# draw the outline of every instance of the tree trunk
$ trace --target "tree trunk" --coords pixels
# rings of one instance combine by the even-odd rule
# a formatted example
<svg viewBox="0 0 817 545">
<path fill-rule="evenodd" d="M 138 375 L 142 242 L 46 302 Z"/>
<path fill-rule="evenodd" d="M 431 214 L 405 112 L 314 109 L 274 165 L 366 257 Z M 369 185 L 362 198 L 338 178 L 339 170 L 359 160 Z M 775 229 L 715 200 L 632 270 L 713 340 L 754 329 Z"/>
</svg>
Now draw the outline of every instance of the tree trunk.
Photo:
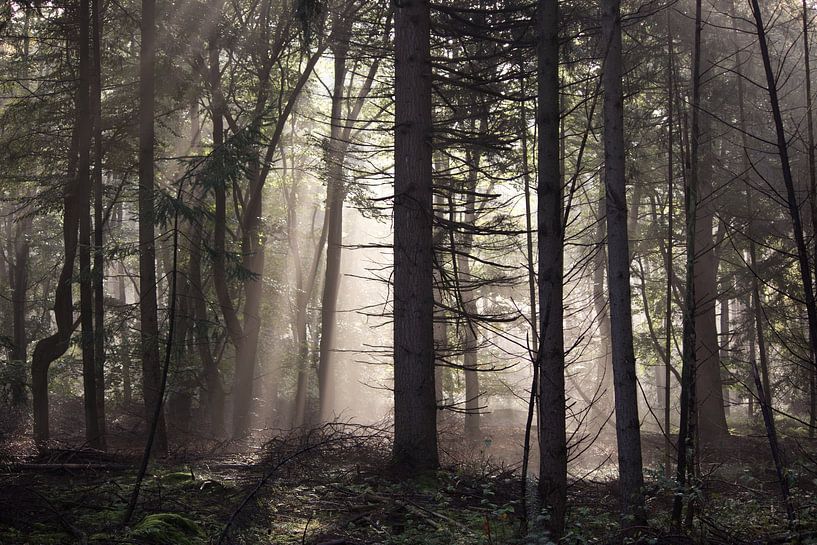
<svg viewBox="0 0 817 545">
<path fill-rule="evenodd" d="M 142 0 L 139 99 L 139 188 L 138 192 L 139 214 L 139 246 L 141 347 L 143 387 L 146 421 L 149 427 L 156 407 L 161 402 L 159 398 L 160 380 L 160 367 L 157 300 L 154 193 L 155 189 L 154 170 L 155 55 L 156 43 L 155 12 L 156 0 Z M 164 415 L 161 411 L 158 417 L 155 450 L 159 456 L 166 455 L 168 447 Z"/>
<path fill-rule="evenodd" d="M 91 114 L 91 84 L 92 60 L 90 54 L 90 7 L 89 0 L 79 0 L 79 105 L 78 110 L 79 142 L 78 192 L 79 214 L 80 308 L 85 420 L 86 441 L 93 448 L 102 448 L 102 442 L 98 415 L 95 358 L 92 273 L 91 262 L 91 219 L 90 204 L 91 196 L 90 155 L 92 139 Z"/>
<path fill-rule="evenodd" d="M 608 241 L 608 282 L 609 286 L 613 373 L 622 517 L 623 526 L 642 525 L 646 520 L 644 501 L 641 444 L 639 424 L 635 361 L 633 345 L 630 285 L 630 256 L 627 226 L 627 217 L 622 77 L 623 70 L 620 7 L 620 0 L 602 0 L 602 42 L 606 47 L 602 82 L 604 90 L 604 172 L 606 187 L 606 206 Z"/>
<path fill-rule="evenodd" d="M 549 513 L 547 525 L 550 541 L 559 542 L 564 532 L 566 509 L 567 477 L 567 442 L 565 426 L 566 411 L 565 400 L 565 364 L 563 326 L 563 246 L 564 240 L 562 184 L 559 141 L 560 105 L 558 72 L 559 60 L 559 15 L 558 0 L 539 0 L 536 13 L 538 108 L 537 114 L 538 136 L 538 256 L 538 287 L 540 315 L 539 329 L 540 335 L 537 363 L 539 370 L 539 425 L 540 472 L 538 491 Z"/>
<path fill-rule="evenodd" d="M 98 425 L 101 443 L 104 449 L 106 438 L 105 395 L 105 358 L 104 297 L 104 248 L 103 197 L 104 189 L 103 185 L 102 158 L 103 153 L 101 99 L 102 89 L 101 73 L 102 69 L 101 58 L 102 20 L 100 0 L 91 0 L 93 74 L 91 84 L 91 104 L 93 124 L 94 159 L 93 179 L 94 197 L 94 245 L 93 268 L 94 306 L 94 352 L 95 378 Z"/>
<path fill-rule="evenodd" d="M 39 341 L 35 346 L 32 358 L 32 386 L 33 428 L 35 440 L 42 448 L 49 438 L 48 372 L 51 364 L 67 351 L 74 328 L 72 284 L 77 248 L 79 220 L 77 196 L 77 177 L 79 138 L 79 128 L 77 123 L 73 131 L 71 145 L 68 158 L 68 177 L 63 192 L 63 244 L 64 250 L 63 263 L 55 293 L 53 310 L 57 328 L 55 333 Z"/>
<path fill-rule="evenodd" d="M 474 441 L 480 437 L 480 390 L 478 370 L 478 341 L 476 320 L 478 312 L 476 302 L 478 295 L 471 270 L 470 255 L 473 250 L 473 232 L 469 229 L 465 229 L 461 246 L 456 254 L 458 274 L 457 282 L 458 296 L 461 300 L 464 315 L 463 346 L 463 367 L 465 383 L 465 415 L 464 432 L 467 440 Z M 465 191 L 465 207 L 463 224 L 472 228 L 476 227 L 476 216 L 475 203 L 482 152 L 478 149 L 465 151 L 469 170 Z M 478 135 L 486 134 L 488 121 L 487 112 L 483 111 L 479 116 Z"/>
<path fill-rule="evenodd" d="M 689 473 L 692 468 L 695 450 L 696 378 L 696 285 L 695 281 L 696 247 L 696 226 L 698 195 L 698 175 L 700 130 L 701 30 L 701 0 L 696 0 L 692 80 L 692 99 L 691 148 L 687 156 L 689 160 L 689 170 L 685 192 L 686 275 L 683 320 L 683 342 L 680 417 L 677 445 L 677 469 L 676 478 L 678 488 L 674 497 L 671 518 L 673 528 L 678 531 L 680 527 Z"/>
<path fill-rule="evenodd" d="M 14 239 L 14 255 L 11 279 L 12 295 L 13 348 L 10 355 L 10 360 L 15 365 L 11 382 L 11 399 L 13 406 L 22 408 L 26 405 L 25 370 L 27 362 L 27 340 L 26 323 L 27 298 L 30 240 L 32 225 L 32 219 L 30 215 L 18 218 Z"/>
<path fill-rule="evenodd" d="M 813 122 L 813 102 L 811 90 L 811 70 L 809 32 L 809 18 L 806 0 L 802 0 L 803 39 L 805 79 L 805 94 L 807 113 L 807 133 L 808 137 L 807 146 L 809 177 L 809 190 L 812 233 L 814 240 L 814 258 L 817 263 L 817 164 L 815 160 L 815 146 Z M 814 438 L 817 427 L 817 359 L 817 352 L 812 351 L 812 367 L 809 371 L 809 437 Z"/>
<path fill-rule="evenodd" d="M 668 152 L 667 173 L 667 245 L 665 267 L 667 278 L 666 283 L 665 306 L 665 354 L 663 380 L 663 417 L 665 441 L 665 476 L 669 478 L 671 474 L 673 447 L 671 439 L 671 376 L 672 354 L 672 289 L 674 273 L 673 252 L 674 210 L 674 106 L 675 102 L 674 85 L 674 59 L 673 34 L 671 20 L 672 15 L 668 10 L 667 15 L 667 46 L 668 50 L 667 101 L 668 120 L 667 125 L 667 148 Z"/>
<path fill-rule="evenodd" d="M 127 328 L 123 328 L 121 332 L 121 356 L 123 391 L 123 403 L 126 409 L 131 406 L 132 402 L 131 352 L 130 337 L 130 332 Z M 125 280 L 128 275 L 128 272 L 123 262 L 119 262 L 119 275 L 117 283 L 118 298 L 120 307 L 127 307 L 128 301 Z M 117 223 L 121 232 L 124 227 L 124 209 L 121 203 L 117 207 Z"/>
<path fill-rule="evenodd" d="M 394 409 L 395 421 L 393 463 L 408 475 L 438 467 L 434 370 L 433 315 L 434 309 L 433 281 L 432 188 L 432 79 L 430 49 L 430 7 L 427 0 L 406 0 L 395 7 L 395 185 L 394 208 Z"/>
<path fill-rule="evenodd" d="M 334 84 L 332 98 L 331 125 L 326 157 L 327 169 L 326 225 L 327 231 L 327 252 L 324 285 L 321 302 L 321 332 L 319 348 L 318 381 L 319 386 L 320 422 L 326 422 L 331 419 L 335 401 L 334 377 L 332 371 L 334 356 L 331 351 L 335 341 L 335 330 L 337 326 L 337 306 L 341 277 L 341 259 L 343 236 L 343 208 L 346 190 L 343 177 L 345 156 L 348 141 L 342 139 L 342 128 L 352 120 L 344 119 L 343 112 L 347 57 L 350 37 L 346 26 L 343 31 L 335 33 L 338 38 L 333 48 L 334 64 Z"/>
<path fill-rule="evenodd" d="M 757 0 L 751 0 L 753 14 L 766 77 L 766 82 L 776 132 L 778 153 L 780 158 L 788 208 L 792 223 L 797 250 L 798 260 L 808 319 L 810 347 L 812 354 L 817 354 L 817 307 L 813 290 L 812 271 L 807 247 L 789 159 L 787 138 L 785 132 L 777 91 L 777 83 L 771 63 L 762 16 L 759 5 Z"/>
</svg>

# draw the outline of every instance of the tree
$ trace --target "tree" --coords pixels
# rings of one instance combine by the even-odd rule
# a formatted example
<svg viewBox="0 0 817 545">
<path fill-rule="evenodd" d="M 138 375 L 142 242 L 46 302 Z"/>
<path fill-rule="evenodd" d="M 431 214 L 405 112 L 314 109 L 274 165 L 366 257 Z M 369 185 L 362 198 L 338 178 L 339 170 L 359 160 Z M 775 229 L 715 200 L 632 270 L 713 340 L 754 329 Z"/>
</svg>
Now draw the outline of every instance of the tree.
<svg viewBox="0 0 817 545">
<path fill-rule="evenodd" d="M 82 351 L 86 439 L 92 447 L 99 448 L 104 445 L 99 424 L 97 397 L 94 331 L 93 296 L 91 261 L 91 183 L 90 156 L 92 140 L 91 113 L 91 91 L 92 61 L 90 53 L 90 5 L 88 0 L 79 0 L 79 35 L 78 39 L 79 57 L 78 127 L 79 139 L 78 191 L 79 209 L 80 307 L 82 340 L 81 345 Z"/>
<path fill-rule="evenodd" d="M 395 423 L 393 461 L 396 467 L 408 474 L 436 468 L 439 464 L 437 451 L 433 324 L 434 304 L 433 282 L 432 191 L 432 117 L 430 39 L 430 9 L 428 0 L 409 0 L 400 4 L 395 11 L 395 128 L 394 257 L 394 407 Z"/>
<path fill-rule="evenodd" d="M 143 388 L 146 421 L 149 426 L 155 409 L 159 405 L 160 369 L 156 271 L 155 206 L 154 143 L 156 26 L 155 18 L 156 0 L 142 0 L 140 64 L 139 77 L 139 147 L 138 160 L 139 182 L 138 198 L 139 210 L 139 268 L 140 272 L 139 291 L 139 301 L 141 328 L 141 351 Z M 163 412 L 159 412 L 155 451 L 164 456 L 168 450 L 166 429 Z"/>
<path fill-rule="evenodd" d="M 644 502 L 642 463 L 632 322 L 630 283 L 630 256 L 627 226 L 627 216 L 622 75 L 623 68 L 620 6 L 620 0 L 602 0 L 602 46 L 605 53 L 602 78 L 604 94 L 603 110 L 604 126 L 604 178 L 606 186 L 605 198 L 608 239 L 608 278 L 610 309 L 613 372 L 621 506 L 624 525 L 644 525 L 646 517 Z"/>
<path fill-rule="evenodd" d="M 549 511 L 548 527 L 551 541 L 558 542 L 564 532 L 567 486 L 567 442 L 565 426 L 565 358 L 563 320 L 563 203 L 559 137 L 560 115 L 559 82 L 559 9 L 557 0 L 540 0 L 537 5 L 536 22 L 537 35 L 538 127 L 538 220 L 538 282 L 540 317 L 539 329 L 540 334 L 537 364 L 539 371 L 539 438 L 540 458 L 539 493 Z"/>
</svg>

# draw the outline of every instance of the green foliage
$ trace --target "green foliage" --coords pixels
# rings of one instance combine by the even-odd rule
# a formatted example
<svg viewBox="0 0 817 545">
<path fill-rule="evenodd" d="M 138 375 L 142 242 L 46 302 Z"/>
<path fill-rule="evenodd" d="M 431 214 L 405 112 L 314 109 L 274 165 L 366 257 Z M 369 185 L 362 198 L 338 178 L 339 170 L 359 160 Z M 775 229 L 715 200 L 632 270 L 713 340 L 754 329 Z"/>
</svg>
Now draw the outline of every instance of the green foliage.
<svg viewBox="0 0 817 545">
<path fill-rule="evenodd" d="M 203 542 L 204 534 L 195 521 L 175 513 L 155 513 L 147 516 L 130 531 L 130 536 L 138 539 L 143 542 L 158 545 L 195 545 Z"/>
</svg>

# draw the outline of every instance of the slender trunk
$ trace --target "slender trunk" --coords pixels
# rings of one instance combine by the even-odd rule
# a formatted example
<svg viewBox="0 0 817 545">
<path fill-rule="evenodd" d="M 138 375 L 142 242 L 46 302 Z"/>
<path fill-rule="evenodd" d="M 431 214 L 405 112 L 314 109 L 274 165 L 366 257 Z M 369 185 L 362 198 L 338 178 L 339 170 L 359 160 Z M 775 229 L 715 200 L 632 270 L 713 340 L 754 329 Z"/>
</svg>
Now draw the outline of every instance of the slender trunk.
<svg viewBox="0 0 817 545">
<path fill-rule="evenodd" d="M 755 323 L 756 323 L 754 311 L 754 294 L 749 294 L 749 302 L 746 307 L 749 314 L 749 359 L 750 367 L 754 368 L 757 364 L 756 332 Z M 750 383 L 747 387 L 748 392 L 747 415 L 750 427 L 754 425 L 755 419 L 755 399 L 758 394 L 752 385 L 753 380 L 750 379 Z"/>
<path fill-rule="evenodd" d="M 478 295 L 474 286 L 474 279 L 471 272 L 470 254 L 473 250 L 473 233 L 467 228 L 463 234 L 461 246 L 457 254 L 457 284 L 462 305 L 462 310 L 465 316 L 463 335 L 463 367 L 465 382 L 465 417 L 464 430 L 466 439 L 471 441 L 478 440 L 480 433 L 480 390 L 478 370 L 478 344 L 476 318 L 478 313 L 476 302 Z M 476 195 L 482 152 L 476 149 L 466 152 L 469 172 L 465 190 L 465 208 L 462 224 L 476 228 Z M 478 134 L 483 135 L 487 130 L 488 119 L 487 112 L 481 112 L 478 124 Z"/>
<path fill-rule="evenodd" d="M 611 356 L 611 328 L 608 304 L 608 298 L 605 292 L 606 262 L 607 257 L 606 242 L 606 214 L 604 206 L 605 185 L 601 184 L 599 188 L 599 202 L 596 212 L 596 230 L 595 239 L 597 243 L 596 253 L 593 260 L 593 294 L 594 314 L 598 323 L 598 345 L 595 365 L 596 379 L 602 411 L 605 415 L 599 425 L 603 426 L 606 415 L 610 413 L 614 404 L 612 363 Z"/>
<path fill-rule="evenodd" d="M 668 113 L 667 132 L 668 159 L 667 166 L 667 244 L 665 269 L 667 275 L 665 301 L 665 349 L 664 374 L 663 411 L 665 442 L 665 476 L 669 477 L 671 473 L 673 447 L 671 439 L 671 385 L 672 343 L 672 288 L 674 272 L 673 253 L 674 217 L 674 60 L 673 35 L 671 20 L 671 13 L 667 11 L 667 43 L 669 64 L 667 78 L 667 109 Z"/>
<path fill-rule="evenodd" d="M 78 178 L 79 228 L 80 296 L 81 341 L 83 374 L 86 442 L 93 448 L 102 448 L 102 440 L 98 414 L 95 359 L 94 348 L 93 297 L 91 258 L 91 217 L 90 206 L 91 194 L 90 155 L 92 139 L 91 115 L 91 86 L 92 60 L 90 54 L 90 7 L 89 0 L 79 0 L 79 102 L 77 122 L 79 126 L 79 155 Z"/>
<path fill-rule="evenodd" d="M 811 70 L 809 34 L 809 19 L 807 1 L 803 0 L 802 5 L 803 39 L 805 78 L 805 96 L 806 94 L 808 148 L 809 190 L 812 233 L 814 240 L 814 258 L 817 263 L 817 164 L 815 160 L 815 148 L 813 118 L 813 101 L 811 87 Z M 817 360 L 815 360 L 816 352 L 812 350 L 812 367 L 809 371 L 809 437 L 814 438 L 817 425 Z"/>
<path fill-rule="evenodd" d="M 27 338 L 26 327 L 27 297 L 30 241 L 32 226 L 32 218 L 28 214 L 17 220 L 14 239 L 14 258 L 11 277 L 12 295 L 13 348 L 10 355 L 10 361 L 14 362 L 14 369 L 11 384 L 11 400 L 14 407 L 24 407 L 26 403 L 25 374 L 25 369 L 27 362 Z"/>
<path fill-rule="evenodd" d="M 212 352 L 207 309 L 202 279 L 202 258 L 203 236 L 201 225 L 195 225 L 193 231 L 190 250 L 189 273 L 193 302 L 194 330 L 198 355 L 201 362 L 205 389 L 202 396 L 207 416 L 207 423 L 211 434 L 216 437 L 221 437 L 225 434 L 224 409 L 226 395 L 224 389 L 223 380 L 216 360 Z"/>
<path fill-rule="evenodd" d="M 154 193 L 155 189 L 154 165 L 155 57 L 156 39 L 155 16 L 156 0 L 142 0 L 139 99 L 139 186 L 138 194 L 139 214 L 139 247 L 140 291 L 141 352 L 144 398 L 146 421 L 150 427 L 156 407 L 160 406 L 159 393 L 161 378 L 158 331 L 156 265 Z M 163 411 L 158 411 L 157 416 L 157 430 L 154 450 L 161 456 L 168 454 L 167 436 Z"/>
<path fill-rule="evenodd" d="M 343 177 L 347 142 L 342 139 L 343 128 L 350 120 L 344 118 L 343 112 L 347 57 L 349 45 L 349 30 L 345 26 L 343 31 L 336 33 L 338 40 L 333 48 L 334 64 L 334 84 L 332 98 L 331 121 L 330 135 L 327 150 L 327 195 L 326 199 L 327 247 L 326 267 L 321 305 L 321 332 L 319 348 L 318 381 L 319 386 L 320 420 L 325 422 L 330 420 L 335 401 L 334 377 L 332 373 L 333 357 L 332 350 L 335 340 L 335 330 L 337 326 L 337 305 L 341 279 L 341 259 L 343 235 L 343 208 L 346 190 Z"/>
<path fill-rule="evenodd" d="M 751 369 L 767 436 L 779 483 L 787 515 L 787 519 L 792 530 L 795 529 L 797 516 L 792 503 L 789 487 L 789 479 L 783 452 L 778 440 L 773 410 L 771 393 L 769 389 L 768 363 L 765 356 L 765 344 L 762 326 L 762 312 L 760 304 L 757 274 L 753 274 L 752 297 L 754 305 L 754 313 L 758 334 L 760 357 L 760 370 L 753 357 L 751 361 Z M 751 265 L 753 272 L 756 271 L 756 263 L 754 247 L 754 241 L 752 241 L 750 252 Z"/>
<path fill-rule="evenodd" d="M 608 282 L 609 286 L 613 373 L 622 518 L 622 525 L 645 525 L 646 517 L 644 502 L 641 443 L 638 412 L 637 382 L 633 341 L 630 284 L 630 258 L 627 216 L 623 114 L 622 72 L 623 68 L 620 5 L 620 0 L 602 0 L 602 42 L 606 50 L 602 79 L 604 91 L 604 172 L 606 187 L 606 209 L 608 240 Z"/>
<path fill-rule="evenodd" d="M 757 270 L 756 246 L 754 240 L 751 240 L 749 252 L 750 256 L 750 265 L 752 272 L 752 290 L 751 294 L 752 308 L 759 356 L 759 375 L 761 379 L 762 388 L 756 389 L 757 395 L 763 397 L 759 399 L 759 404 L 762 410 L 764 402 L 766 406 L 772 406 L 772 391 L 769 376 L 768 353 L 766 343 L 764 325 L 764 317 L 762 307 L 762 303 Z M 758 368 L 753 359 L 752 365 L 753 370 Z"/>
<path fill-rule="evenodd" d="M 730 308 L 729 299 L 727 295 L 728 289 L 723 289 L 723 295 L 720 302 L 720 335 L 721 339 L 720 346 L 720 353 L 719 355 L 721 362 L 727 362 L 731 356 L 730 355 L 731 350 L 730 345 L 731 336 L 730 329 Z M 723 396 L 724 410 L 725 416 L 729 418 L 730 410 L 730 405 L 727 393 L 729 390 L 724 390 Z"/>
<path fill-rule="evenodd" d="M 551 541 L 558 542 L 564 533 L 567 484 L 567 442 L 565 426 L 566 411 L 565 400 L 565 372 L 563 321 L 563 259 L 564 227 L 562 223 L 563 203 L 559 140 L 560 105 L 558 72 L 559 60 L 559 14 L 558 0 L 539 0 L 536 15 L 538 106 L 537 118 L 538 132 L 538 256 L 539 307 L 541 311 L 539 329 L 541 333 L 537 358 L 539 373 L 540 470 L 538 491 L 549 513 L 547 525 Z"/>
<path fill-rule="evenodd" d="M 537 304 L 536 259 L 534 248 L 531 201 L 531 181 L 529 159 L 527 104 L 524 99 L 520 105 L 520 126 L 522 162 L 522 172 L 524 188 L 526 241 L 526 260 L 530 313 L 529 317 L 531 330 L 530 343 L 531 381 L 523 447 L 521 503 L 522 507 L 523 521 L 526 531 L 528 522 L 527 500 L 528 482 L 528 473 L 531 439 L 534 416 L 538 394 L 538 381 L 539 369 L 538 365 L 539 335 Z M 520 95 L 525 97 L 525 62 L 520 58 L 519 66 L 522 74 L 520 78 Z"/>
<path fill-rule="evenodd" d="M 130 407 L 132 400 L 131 353 L 130 336 L 130 332 L 128 328 L 123 328 L 121 332 L 121 344 L 120 359 L 122 367 L 123 393 L 123 403 L 126 408 Z M 123 262 L 119 262 L 119 276 L 117 282 L 117 288 L 119 305 L 124 308 L 128 306 L 128 301 L 125 281 L 128 274 L 127 270 Z M 120 203 L 117 207 L 117 222 L 120 233 L 124 227 L 124 206 Z"/>
<path fill-rule="evenodd" d="M 434 306 L 433 282 L 432 130 L 432 79 L 430 49 L 430 6 L 426 0 L 406 0 L 395 8 L 395 158 L 394 237 L 394 416 L 395 420 L 393 458 L 394 465 L 409 475 L 438 467 L 434 370 L 433 318 Z"/>
<path fill-rule="evenodd" d="M 689 172 L 686 178 L 685 194 L 686 274 L 686 283 L 683 318 L 683 342 L 680 417 L 677 445 L 677 470 L 676 477 L 678 489 L 674 497 L 671 519 L 673 527 L 676 531 L 680 529 L 684 501 L 689 472 L 693 467 L 695 449 L 696 377 L 696 301 L 695 286 L 696 224 L 698 197 L 698 174 L 700 130 L 699 123 L 700 114 L 701 46 L 701 0 L 697 0 L 695 5 L 692 98 L 691 148 L 687 155 L 689 162 Z"/>
<path fill-rule="evenodd" d="M 776 132 L 778 153 L 780 158 L 789 212 L 792 222 L 797 251 L 798 260 L 808 319 L 810 348 L 813 354 L 817 354 L 817 307 L 813 290 L 812 271 L 804 234 L 799 205 L 797 200 L 788 152 L 788 146 L 777 91 L 777 83 L 771 63 L 761 11 L 757 0 L 751 0 L 753 14 L 766 77 L 766 81 Z"/>
<path fill-rule="evenodd" d="M 102 37 L 102 15 L 100 9 L 100 0 L 91 0 L 93 75 L 91 83 L 91 103 L 93 123 L 94 160 L 93 177 L 94 199 L 94 254 L 93 259 L 94 309 L 94 354 L 97 413 L 99 425 L 100 440 L 104 448 L 106 437 L 105 396 L 105 359 L 104 294 L 104 257 L 103 188 L 102 157 L 103 153 L 101 101 L 102 87 L 101 41 Z"/>
<path fill-rule="evenodd" d="M 435 359 L 435 397 L 437 401 L 438 417 L 442 416 L 446 401 L 444 386 L 444 380 L 448 359 L 453 353 L 449 344 L 448 322 L 450 318 L 445 308 L 446 302 L 446 286 L 444 275 L 446 256 L 451 253 L 449 248 L 444 246 L 446 239 L 450 237 L 451 231 L 443 225 L 445 218 L 453 213 L 447 203 L 451 195 L 451 177 L 449 157 L 444 153 L 439 153 L 434 166 L 434 175 L 435 191 L 434 195 L 435 213 L 435 222 L 433 233 L 433 239 L 435 255 L 434 280 L 435 292 L 434 343 Z M 451 255 L 452 260 L 456 257 Z"/>
</svg>

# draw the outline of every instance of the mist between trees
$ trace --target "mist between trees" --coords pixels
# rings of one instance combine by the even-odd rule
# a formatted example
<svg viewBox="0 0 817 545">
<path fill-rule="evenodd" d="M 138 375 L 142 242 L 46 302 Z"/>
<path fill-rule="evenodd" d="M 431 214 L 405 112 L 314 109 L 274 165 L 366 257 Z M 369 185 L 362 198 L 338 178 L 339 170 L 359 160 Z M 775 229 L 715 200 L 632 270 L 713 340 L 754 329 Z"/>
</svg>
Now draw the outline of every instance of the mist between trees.
<svg viewBox="0 0 817 545">
<path fill-rule="evenodd" d="M 803 543 L 817 535 L 817 443 L 817 193 L 811 64 L 815 7 L 809 0 L 516 1 L 184 0 L 7 2 L 0 4 L 0 396 L 3 408 L 0 454 L 8 486 L 34 491 L 32 513 L 51 511 L 68 540 L 164 543 L 288 543 L 273 513 L 298 511 L 291 505 L 246 520 L 245 508 L 268 500 L 272 481 L 303 483 L 310 467 L 333 472 L 356 460 L 357 477 L 320 477 L 344 494 L 361 486 L 361 464 L 394 489 L 366 488 L 369 531 L 322 520 L 290 531 L 301 543 L 519 543 L 530 542 Z M 257 484 L 235 486 L 235 506 L 197 509 L 191 520 L 150 502 L 163 472 L 188 466 L 194 482 L 198 465 L 214 471 L 207 482 L 227 482 L 240 465 Z M 79 525 L 68 495 L 63 505 L 42 501 L 66 482 L 30 477 L 41 472 L 95 469 L 123 479 L 110 522 Z M 438 503 L 412 488 L 430 477 L 438 486 L 466 474 L 483 505 Z M 39 530 L 0 513 L 0 542 L 23 543 Z M 173 492 L 196 506 L 198 492 Z M 381 510 L 393 500 L 404 509 L 396 515 Z M 268 542 L 252 533 L 269 524 Z"/>
</svg>

